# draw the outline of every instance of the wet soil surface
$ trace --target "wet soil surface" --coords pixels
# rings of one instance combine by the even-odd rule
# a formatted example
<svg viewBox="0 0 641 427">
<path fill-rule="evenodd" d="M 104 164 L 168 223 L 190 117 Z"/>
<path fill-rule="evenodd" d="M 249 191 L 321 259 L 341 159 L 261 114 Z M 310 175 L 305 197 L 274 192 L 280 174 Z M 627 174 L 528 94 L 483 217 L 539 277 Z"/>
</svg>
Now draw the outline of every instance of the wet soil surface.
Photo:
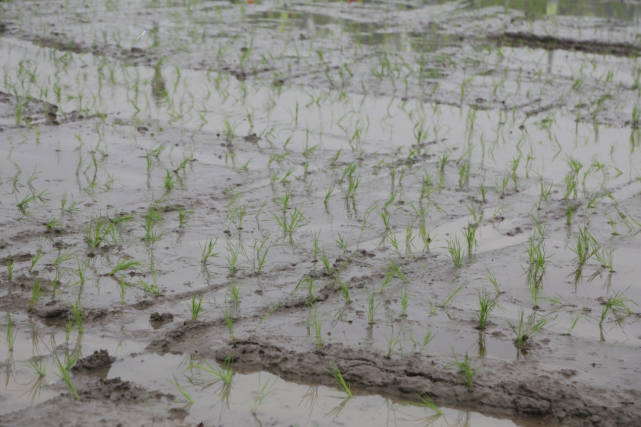
<svg viewBox="0 0 641 427">
<path fill-rule="evenodd" d="M 0 2 L 0 52 L 4 61 L 0 93 L 0 301 L 4 386 L 0 391 L 0 425 L 287 425 L 636 426 L 641 416 L 641 283 L 639 279 L 641 252 L 641 120 L 638 3 L 630 2 L 528 1 L 511 6 L 491 1 L 314 2 L 122 1 L 111 2 Z M 354 397 L 336 383 L 338 371 Z"/>
</svg>

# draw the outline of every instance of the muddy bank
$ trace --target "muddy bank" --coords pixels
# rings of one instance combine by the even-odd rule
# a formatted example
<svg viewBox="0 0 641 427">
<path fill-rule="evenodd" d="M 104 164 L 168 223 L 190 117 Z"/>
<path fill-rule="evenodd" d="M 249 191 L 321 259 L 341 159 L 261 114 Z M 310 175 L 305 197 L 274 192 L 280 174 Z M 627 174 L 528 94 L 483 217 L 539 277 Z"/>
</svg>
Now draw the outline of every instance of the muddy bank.
<svg viewBox="0 0 641 427">
<path fill-rule="evenodd" d="M 283 376 L 321 382 L 330 386 L 334 383 L 328 374 L 333 362 L 337 364 L 344 376 L 353 386 L 372 391 L 394 392 L 407 399 L 415 399 L 417 395 L 426 394 L 438 403 L 450 403 L 492 414 L 538 416 L 547 425 L 588 425 L 603 426 L 634 425 L 639 416 L 639 410 L 634 406 L 641 393 L 635 388 L 621 389 L 617 387 L 606 391 L 603 387 L 590 385 L 592 381 L 588 376 L 571 369 L 550 370 L 534 361 L 530 363 L 511 364 L 490 360 L 484 360 L 475 381 L 473 392 L 469 392 L 455 372 L 448 372 L 445 368 L 448 362 L 441 357 L 406 354 L 403 360 L 392 360 L 363 349 L 355 349 L 342 345 L 329 345 L 310 353 L 284 351 L 268 339 L 254 337 L 247 340 L 239 341 L 235 347 L 218 351 L 218 357 L 221 362 L 233 354 L 237 366 L 256 369 L 268 369 Z"/>
<path fill-rule="evenodd" d="M 498 41 L 502 46 L 523 47 L 551 50 L 556 50 L 573 51 L 592 54 L 620 56 L 624 57 L 637 56 L 641 53 L 641 49 L 637 46 L 631 44 L 621 43 L 611 43 L 595 40 L 576 40 L 560 38 L 552 36 L 544 36 L 530 33 L 518 32 L 513 33 L 506 33 L 494 36 L 492 39 Z"/>
</svg>

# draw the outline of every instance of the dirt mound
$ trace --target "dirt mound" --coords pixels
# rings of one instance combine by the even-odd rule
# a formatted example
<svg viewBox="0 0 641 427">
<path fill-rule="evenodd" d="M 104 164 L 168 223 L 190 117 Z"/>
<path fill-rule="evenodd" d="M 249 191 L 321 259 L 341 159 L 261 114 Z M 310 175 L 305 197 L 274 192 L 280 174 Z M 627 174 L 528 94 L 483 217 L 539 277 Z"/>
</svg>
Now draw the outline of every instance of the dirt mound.
<svg viewBox="0 0 641 427">
<path fill-rule="evenodd" d="M 113 362 L 117 358 L 109 356 L 107 350 L 101 350 L 93 352 L 93 354 L 85 358 L 79 359 L 73 367 L 71 371 L 78 373 L 83 372 L 87 372 L 96 370 L 100 369 L 109 368 Z"/>
<path fill-rule="evenodd" d="M 173 318 L 174 320 L 173 314 L 167 312 L 161 313 L 155 312 L 150 315 L 150 319 L 149 320 L 153 322 L 173 322 Z"/>
</svg>

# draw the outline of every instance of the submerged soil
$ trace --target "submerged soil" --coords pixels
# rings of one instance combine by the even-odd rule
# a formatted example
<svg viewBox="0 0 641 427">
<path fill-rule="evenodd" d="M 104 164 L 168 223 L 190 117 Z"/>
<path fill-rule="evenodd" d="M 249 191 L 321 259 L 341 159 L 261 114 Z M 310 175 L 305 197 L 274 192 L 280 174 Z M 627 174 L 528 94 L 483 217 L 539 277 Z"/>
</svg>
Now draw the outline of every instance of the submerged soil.
<svg viewBox="0 0 641 427">
<path fill-rule="evenodd" d="M 119 1 L 111 2 L 1 2 L 0 53 L 5 60 L 0 91 L 0 263 L 0 300 L 4 386 L 0 391 L 0 425 L 311 425 L 636 426 L 641 416 L 641 284 L 639 277 L 641 210 L 639 4 L 583 1 L 528 1 L 509 6 L 492 1 L 314 2 Z M 355 395 L 337 389 L 336 368 Z M 443 414 L 418 404 L 427 397 L 441 407 Z M 473 376 L 468 384 L 456 363 L 466 363 Z M 486 326 L 479 325 L 483 304 L 489 307 Z M 229 381 L 220 378 L 226 366 L 234 373 Z"/>
</svg>

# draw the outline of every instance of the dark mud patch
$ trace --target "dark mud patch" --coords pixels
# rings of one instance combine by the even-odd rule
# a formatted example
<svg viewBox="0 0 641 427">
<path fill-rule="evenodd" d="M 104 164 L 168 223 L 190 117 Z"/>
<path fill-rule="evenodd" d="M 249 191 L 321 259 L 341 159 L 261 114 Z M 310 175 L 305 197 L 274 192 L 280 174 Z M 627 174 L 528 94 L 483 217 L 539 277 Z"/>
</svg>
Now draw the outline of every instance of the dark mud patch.
<svg viewBox="0 0 641 427">
<path fill-rule="evenodd" d="M 308 352 L 289 351 L 259 338 L 253 338 L 237 342 L 233 352 L 236 366 L 257 369 L 265 369 L 286 377 L 301 378 L 333 386 L 333 381 L 328 372 L 335 362 L 346 380 L 354 386 L 398 395 L 407 399 L 413 399 L 417 395 L 427 394 L 437 402 L 496 414 L 537 416 L 548 422 L 555 422 L 576 426 L 634 426 L 641 415 L 638 407 L 622 404 L 640 398 L 641 392 L 635 389 L 620 389 L 606 392 L 587 383 L 574 371 L 565 369 L 555 370 L 543 370 L 534 363 L 527 367 L 486 358 L 474 379 L 474 389 L 470 393 L 450 365 L 441 358 L 415 354 L 404 356 L 402 360 L 390 359 L 361 348 L 357 349 L 347 348 L 342 345 L 327 345 L 320 349 Z M 230 349 L 221 349 L 215 354 L 219 360 L 225 360 L 230 355 Z"/>
<path fill-rule="evenodd" d="M 166 323 L 173 322 L 174 318 L 173 314 L 167 312 L 163 313 L 153 312 L 155 313 L 151 313 L 150 318 L 150 322 L 162 322 Z"/>
<path fill-rule="evenodd" d="M 50 301 L 40 306 L 35 309 L 35 313 L 40 317 L 47 319 L 63 318 L 67 318 L 70 312 L 68 304 L 63 304 L 59 302 L 54 302 Z"/>
<path fill-rule="evenodd" d="M 19 104 L 22 117 L 21 116 L 21 121 L 27 124 L 42 122 L 45 124 L 57 124 L 57 113 L 59 109 L 57 105 L 44 101 L 28 97 L 19 99 L 9 93 L 0 92 L 0 104 L 8 104 L 14 111 Z"/>
<path fill-rule="evenodd" d="M 622 43 L 617 43 L 595 40 L 576 40 L 556 37 L 549 35 L 539 35 L 531 33 L 521 32 L 507 32 L 500 35 L 491 36 L 490 39 L 496 40 L 501 45 L 515 47 L 519 47 L 538 48 L 548 50 L 561 50 L 572 51 L 602 55 L 610 55 L 622 57 L 635 57 L 641 54 L 641 48 L 632 44 Z"/>
<path fill-rule="evenodd" d="M 2 258 L 0 258 L 0 263 L 4 265 L 11 261 L 20 263 L 21 262 L 25 262 L 30 261 L 33 257 L 32 253 L 26 252 L 17 252 L 19 253 L 9 255 Z"/>
<path fill-rule="evenodd" d="M 93 354 L 87 357 L 78 360 L 74 366 L 72 367 L 72 371 L 76 373 L 95 371 L 96 370 L 109 368 L 115 360 L 116 358 L 109 355 L 107 350 L 100 350 L 93 353 Z"/>
</svg>

